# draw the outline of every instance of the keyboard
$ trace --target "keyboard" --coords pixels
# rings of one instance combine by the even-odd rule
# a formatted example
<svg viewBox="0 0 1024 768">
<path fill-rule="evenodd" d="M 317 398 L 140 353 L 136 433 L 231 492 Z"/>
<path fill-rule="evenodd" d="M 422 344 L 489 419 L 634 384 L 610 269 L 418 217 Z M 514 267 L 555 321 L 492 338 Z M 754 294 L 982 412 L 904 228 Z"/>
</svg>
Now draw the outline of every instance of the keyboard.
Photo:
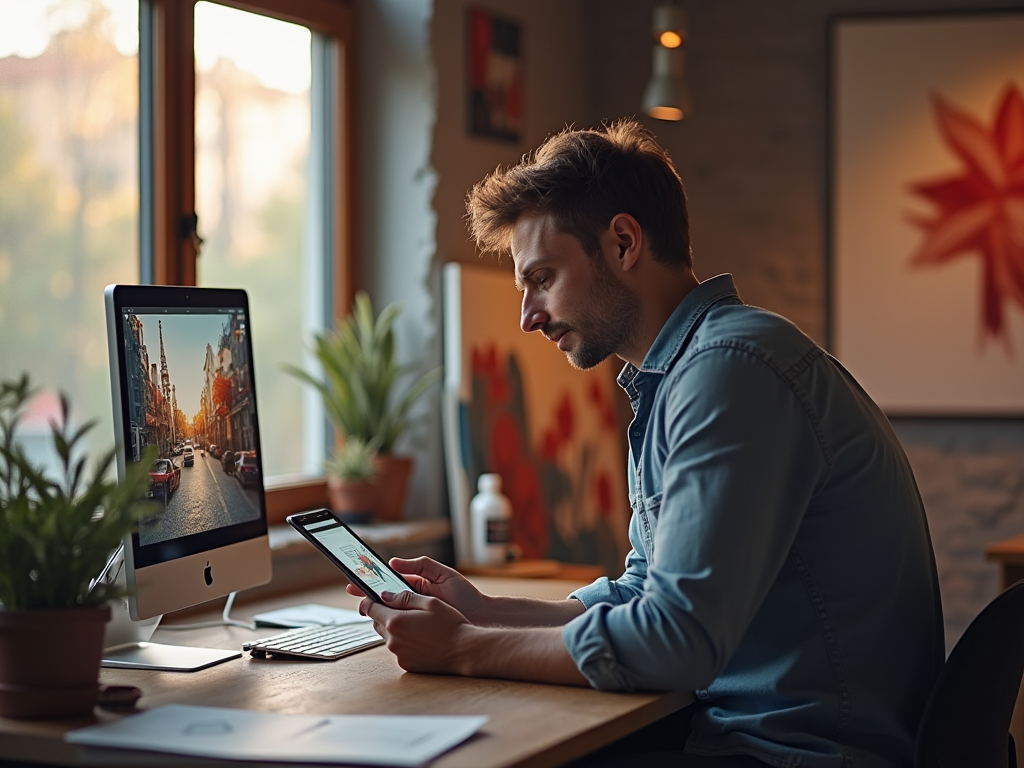
<svg viewBox="0 0 1024 768">
<path fill-rule="evenodd" d="M 268 637 L 244 643 L 242 649 L 257 658 L 264 658 L 268 655 L 315 660 L 334 660 L 383 643 L 383 639 L 373 628 L 372 623 L 318 625 L 293 629 Z"/>
</svg>

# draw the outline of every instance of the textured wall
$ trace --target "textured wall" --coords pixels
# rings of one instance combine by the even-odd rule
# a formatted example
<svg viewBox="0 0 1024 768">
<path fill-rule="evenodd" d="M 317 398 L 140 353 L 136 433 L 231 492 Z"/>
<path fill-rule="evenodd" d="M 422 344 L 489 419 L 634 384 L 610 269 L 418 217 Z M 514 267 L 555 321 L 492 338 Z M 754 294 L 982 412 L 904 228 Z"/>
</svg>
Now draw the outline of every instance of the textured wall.
<svg viewBox="0 0 1024 768">
<path fill-rule="evenodd" d="M 824 151 L 824 22 L 817 3 L 724 1 L 684 3 L 691 32 L 687 49 L 688 80 L 694 101 L 694 115 L 678 124 L 655 120 L 639 114 L 639 101 L 650 70 L 650 10 L 655 3 L 602 2 L 603 13 L 594 21 L 595 70 L 602 85 L 595 93 L 599 115 L 606 120 L 630 114 L 640 117 L 672 155 L 688 190 L 696 271 L 702 279 L 727 271 L 736 275 L 741 295 L 749 302 L 784 314 L 817 339 L 823 338 L 823 259 L 824 205 L 820 164 Z"/>
<path fill-rule="evenodd" d="M 394 302 L 403 308 L 395 324 L 398 359 L 421 370 L 437 365 L 440 357 L 437 291 L 432 284 L 436 234 L 436 214 L 432 201 L 438 178 L 429 161 L 437 115 L 437 76 L 430 49 L 429 32 L 434 10 L 433 0 L 360 0 L 357 6 L 359 45 L 358 77 L 357 152 L 359 231 L 362 285 L 368 290 L 378 310 Z M 446 510 L 442 455 L 440 449 L 439 391 L 437 387 L 413 408 L 415 424 L 396 447 L 399 452 L 415 456 L 415 468 L 405 514 L 413 518 L 444 516 Z"/>
<path fill-rule="evenodd" d="M 814 338 L 824 342 L 826 323 L 827 205 L 827 27 L 831 15 L 960 10 L 971 3 L 943 1 L 787 0 L 719 0 L 715 3 L 682 0 L 689 19 L 688 78 L 695 106 L 693 116 L 677 125 L 644 118 L 672 154 L 686 184 L 690 201 L 696 267 L 700 278 L 731 271 L 745 300 L 788 316 Z M 984 544 L 1024 532 L 1024 421 L 929 420 L 895 424 L 913 464 L 928 511 L 942 589 L 949 647 L 958 638 L 967 623 L 998 590 L 997 567 L 983 559 Z M 649 18 L 655 1 L 599 0 L 599 12 L 591 18 L 597 111 L 602 118 L 636 114 L 650 67 Z M 994 1 L 985 7 L 1013 7 L 1016 3 Z"/>
<path fill-rule="evenodd" d="M 512 165 L 550 133 L 572 123 L 587 123 L 592 117 L 590 98 L 585 34 L 579 20 L 587 14 L 582 0 L 560 0 L 554 3 L 543 0 L 445 0 L 436 4 L 431 33 L 433 55 L 438 74 L 438 113 L 431 160 L 440 177 L 434 203 L 437 214 L 437 262 L 459 261 L 477 264 L 480 260 L 464 225 L 465 197 L 470 188 L 498 166 Z M 467 130 L 466 13 L 472 4 L 521 24 L 525 84 L 523 137 L 518 143 L 470 135 Z M 494 263 L 492 255 L 483 257 L 483 263 Z"/>
<path fill-rule="evenodd" d="M 942 591 L 947 647 L 951 647 L 973 617 L 999 591 L 998 567 L 983 558 L 985 544 L 1024 533 L 1024 422 L 1011 420 L 1005 421 L 945 423 L 941 421 L 897 420 L 895 426 L 916 474 L 928 514 Z"/>
</svg>

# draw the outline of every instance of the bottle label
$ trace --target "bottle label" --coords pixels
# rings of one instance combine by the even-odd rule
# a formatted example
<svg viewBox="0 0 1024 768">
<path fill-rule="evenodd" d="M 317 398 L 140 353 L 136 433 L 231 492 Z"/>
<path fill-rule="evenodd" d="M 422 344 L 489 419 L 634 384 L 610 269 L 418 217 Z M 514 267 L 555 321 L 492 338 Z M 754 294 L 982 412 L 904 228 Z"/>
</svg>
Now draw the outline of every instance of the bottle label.
<svg viewBox="0 0 1024 768">
<path fill-rule="evenodd" d="M 510 542 L 511 538 L 511 531 L 510 520 L 506 519 L 488 519 L 486 537 L 487 544 L 506 544 Z"/>
</svg>

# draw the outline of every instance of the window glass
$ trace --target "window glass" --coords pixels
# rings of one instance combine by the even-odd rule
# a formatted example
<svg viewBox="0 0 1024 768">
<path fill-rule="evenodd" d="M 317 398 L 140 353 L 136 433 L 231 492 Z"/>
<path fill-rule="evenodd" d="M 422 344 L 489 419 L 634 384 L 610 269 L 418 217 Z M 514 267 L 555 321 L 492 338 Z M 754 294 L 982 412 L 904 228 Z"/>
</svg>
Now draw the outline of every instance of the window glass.
<svg viewBox="0 0 1024 768">
<path fill-rule="evenodd" d="M 62 389 L 71 396 L 73 421 L 99 420 L 91 434 L 90 451 L 106 451 L 114 442 L 102 288 L 111 282 L 139 282 L 138 216 L 138 4 L 133 0 L 63 0 L 51 1 L 0 0 L 0 318 L 0 378 L 7 380 L 27 371 L 43 392 L 34 401 L 20 435 L 40 463 L 51 467 L 56 458 L 49 452 L 48 421 L 59 413 L 56 393 Z"/>
<path fill-rule="evenodd" d="M 307 183 L 311 141 L 311 32 L 303 27 L 204 1 L 195 5 L 196 113 L 196 206 L 199 232 L 204 240 L 197 263 L 197 283 L 204 286 L 244 287 L 249 294 L 264 471 L 271 482 L 285 475 L 318 473 L 323 454 L 309 433 L 316 430 L 315 404 L 305 386 L 282 370 L 285 364 L 304 366 L 312 328 L 321 315 L 324 263 L 312 256 L 306 232 L 319 223 L 312 220 L 313 196 Z"/>
</svg>

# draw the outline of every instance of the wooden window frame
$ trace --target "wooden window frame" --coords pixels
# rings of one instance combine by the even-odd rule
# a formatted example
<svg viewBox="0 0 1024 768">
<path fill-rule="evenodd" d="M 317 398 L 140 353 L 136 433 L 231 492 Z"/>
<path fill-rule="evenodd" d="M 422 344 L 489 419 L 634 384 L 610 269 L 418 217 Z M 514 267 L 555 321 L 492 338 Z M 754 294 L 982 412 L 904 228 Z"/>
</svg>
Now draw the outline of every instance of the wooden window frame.
<svg viewBox="0 0 1024 768">
<path fill-rule="evenodd" d="M 190 225 L 195 219 L 195 113 L 194 8 L 196 0 L 148 0 L 153 50 L 152 66 L 139 69 L 150 82 L 142 84 L 145 104 L 147 87 L 152 106 L 151 169 L 152 226 L 141 228 L 152 244 L 142 243 L 142 254 L 152 253 L 152 283 L 159 285 L 196 285 L 196 248 Z M 331 81 L 337 85 L 331 120 L 333 134 L 331 207 L 324 215 L 331 217 L 333 235 L 330 246 L 333 314 L 336 319 L 348 314 L 358 282 L 354 201 L 353 131 L 355 18 L 352 0 L 213 0 L 219 4 L 305 26 L 325 37 L 332 48 Z M 268 523 L 281 524 L 289 513 L 327 505 L 326 482 L 323 478 L 267 488 L 266 498 Z"/>
</svg>

